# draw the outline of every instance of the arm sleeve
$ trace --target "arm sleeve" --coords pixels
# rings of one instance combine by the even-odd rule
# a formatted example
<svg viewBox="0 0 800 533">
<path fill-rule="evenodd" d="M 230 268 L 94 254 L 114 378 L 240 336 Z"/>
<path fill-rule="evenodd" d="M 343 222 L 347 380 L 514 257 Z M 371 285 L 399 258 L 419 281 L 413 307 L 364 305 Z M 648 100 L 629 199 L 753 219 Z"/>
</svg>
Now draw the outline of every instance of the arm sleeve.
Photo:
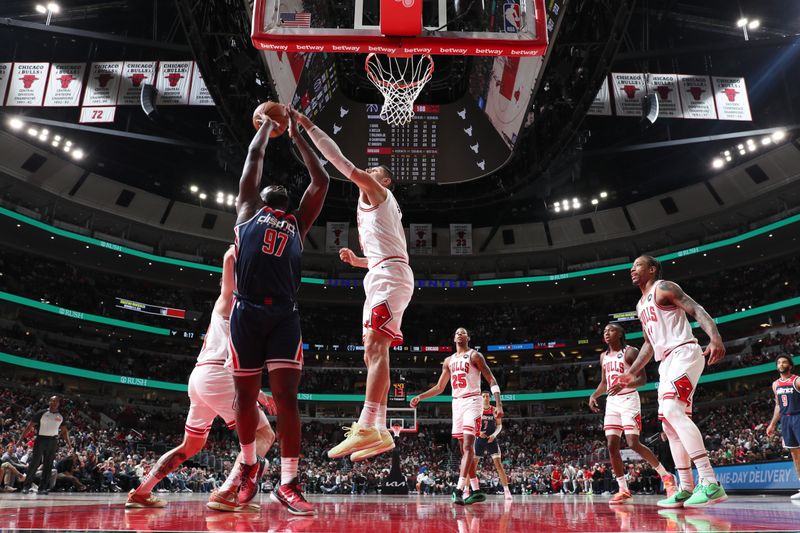
<svg viewBox="0 0 800 533">
<path fill-rule="evenodd" d="M 495 438 L 498 436 L 502 429 L 502 423 L 498 423 L 497 425 L 496 423 L 496 428 L 494 432 L 490 435 Z"/>
<path fill-rule="evenodd" d="M 322 155 L 338 170 L 349 179 L 352 174 L 355 167 L 352 162 L 345 157 L 336 143 L 323 131 L 315 125 L 312 129 L 308 130 L 308 134 Z"/>
</svg>

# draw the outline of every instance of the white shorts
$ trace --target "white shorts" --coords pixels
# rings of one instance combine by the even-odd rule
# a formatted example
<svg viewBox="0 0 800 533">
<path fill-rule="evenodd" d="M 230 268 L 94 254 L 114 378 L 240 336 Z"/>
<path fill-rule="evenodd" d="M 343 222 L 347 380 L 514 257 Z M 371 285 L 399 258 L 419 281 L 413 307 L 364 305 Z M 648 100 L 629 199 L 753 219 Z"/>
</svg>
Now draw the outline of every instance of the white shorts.
<svg viewBox="0 0 800 533">
<path fill-rule="evenodd" d="M 604 424 L 604 428 L 606 436 L 611 435 L 621 436 L 622 433 L 634 435 L 639 435 L 641 431 L 641 405 L 639 393 L 636 390 L 622 395 L 607 396 Z"/>
<path fill-rule="evenodd" d="M 188 392 L 191 403 L 185 426 L 186 433 L 195 437 L 207 437 L 214 420 L 217 416 L 221 417 L 230 429 L 235 429 L 235 411 L 234 406 L 235 390 L 232 374 L 219 363 L 207 363 L 196 366 L 190 376 L 188 386 Z M 258 430 L 270 424 L 262 410 L 258 408 L 259 416 Z"/>
<path fill-rule="evenodd" d="M 466 398 L 453 399 L 452 406 L 453 415 L 452 430 L 452 438 L 462 439 L 465 434 L 475 436 L 479 434 L 481 425 L 481 419 L 483 411 L 483 402 L 482 395 L 478 395 Z"/>
<path fill-rule="evenodd" d="M 659 371 L 658 402 L 660 407 L 664 400 L 671 399 L 676 399 L 686 404 L 686 415 L 692 416 L 692 401 L 696 388 L 705 366 L 705 360 L 700 346 L 695 342 L 679 346 L 672 350 L 666 358 L 660 362 Z M 664 420 L 663 414 L 659 408 L 659 420 Z"/>
<path fill-rule="evenodd" d="M 403 338 L 401 327 L 403 314 L 409 303 L 413 294 L 414 286 L 413 272 L 409 265 L 399 260 L 388 260 L 370 269 L 364 279 L 364 288 L 366 296 L 363 311 L 363 335 L 369 329 L 382 333 L 392 339 L 392 346 L 397 346 L 403 344 Z"/>
</svg>

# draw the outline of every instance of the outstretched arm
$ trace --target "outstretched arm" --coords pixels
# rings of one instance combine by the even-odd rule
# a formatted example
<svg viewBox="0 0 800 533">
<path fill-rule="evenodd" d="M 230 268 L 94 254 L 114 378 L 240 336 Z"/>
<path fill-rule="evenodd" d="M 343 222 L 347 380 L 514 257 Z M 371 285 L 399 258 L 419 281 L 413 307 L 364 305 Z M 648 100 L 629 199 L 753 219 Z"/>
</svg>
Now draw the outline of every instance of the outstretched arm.
<svg viewBox="0 0 800 533">
<path fill-rule="evenodd" d="M 709 365 L 713 365 L 719 361 L 724 357 L 726 349 L 713 319 L 701 306 L 690 297 L 675 283 L 668 281 L 661 281 L 657 288 L 655 296 L 657 303 L 677 306 L 688 314 L 695 318 L 705 333 L 709 336 L 710 342 L 703 355 L 708 356 L 708 361 Z"/>
<path fill-rule="evenodd" d="M 349 264 L 352 266 L 360 268 L 368 268 L 368 262 L 367 258 L 357 256 L 351 249 L 347 248 L 343 248 L 339 250 L 340 259 L 344 262 Z"/>
<path fill-rule="evenodd" d="M 263 167 L 264 154 L 272 131 L 277 124 L 264 113 L 259 116 L 262 123 L 249 145 L 248 154 L 243 169 L 239 184 L 239 192 L 236 200 L 237 224 L 251 217 L 259 198 L 259 189 Z"/>
<path fill-rule="evenodd" d="M 415 409 L 421 401 L 428 398 L 442 394 L 444 391 L 446 386 L 450 379 L 450 373 L 448 365 L 449 358 L 446 358 L 442 366 L 442 371 L 439 379 L 436 385 L 428 390 L 416 396 L 410 401 L 410 406 Z"/>
<path fill-rule="evenodd" d="M 289 136 L 297 148 L 309 172 L 311 180 L 300 202 L 297 212 L 301 235 L 303 240 L 317 218 L 323 206 L 329 186 L 329 176 L 317 156 L 297 129 L 297 123 L 298 113 L 291 106 L 287 106 L 289 115 Z"/>
<path fill-rule="evenodd" d="M 223 260 L 222 274 L 220 295 L 215 303 L 214 312 L 224 316 L 230 315 L 233 294 L 235 283 L 235 250 L 234 245 L 231 245 L 224 255 Z"/>
<path fill-rule="evenodd" d="M 485 361 L 484 357 L 480 352 L 474 351 L 470 361 L 477 366 L 484 378 L 489 383 L 491 391 L 495 400 L 495 416 L 498 418 L 502 418 L 504 414 L 501 397 L 501 392 L 495 377 Z"/>
<path fill-rule="evenodd" d="M 368 173 L 363 170 L 356 168 L 354 164 L 343 155 L 338 145 L 323 131 L 304 115 L 298 114 L 297 120 L 306 130 L 320 153 L 329 161 L 346 177 L 355 184 L 368 198 L 371 205 L 379 205 L 387 196 L 385 188 L 380 184 Z"/>
</svg>

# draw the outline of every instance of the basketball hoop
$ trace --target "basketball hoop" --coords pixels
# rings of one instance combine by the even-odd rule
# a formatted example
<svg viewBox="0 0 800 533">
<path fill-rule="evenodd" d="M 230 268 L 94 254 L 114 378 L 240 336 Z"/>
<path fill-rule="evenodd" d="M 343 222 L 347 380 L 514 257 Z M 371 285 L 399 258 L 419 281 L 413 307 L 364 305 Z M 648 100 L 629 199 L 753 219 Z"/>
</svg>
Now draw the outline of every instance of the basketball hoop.
<svg viewBox="0 0 800 533">
<path fill-rule="evenodd" d="M 412 55 L 406 56 L 379 55 L 372 52 L 366 56 L 365 69 L 370 80 L 385 98 L 380 114 L 380 118 L 391 125 L 400 126 L 408 124 L 414 116 L 414 103 L 423 88 L 432 77 L 434 69 L 434 63 L 432 57 L 428 54 L 417 56 Z"/>
<path fill-rule="evenodd" d="M 392 433 L 394 434 L 395 438 L 399 437 L 402 431 L 402 426 L 400 425 L 393 425 L 392 428 Z"/>
</svg>

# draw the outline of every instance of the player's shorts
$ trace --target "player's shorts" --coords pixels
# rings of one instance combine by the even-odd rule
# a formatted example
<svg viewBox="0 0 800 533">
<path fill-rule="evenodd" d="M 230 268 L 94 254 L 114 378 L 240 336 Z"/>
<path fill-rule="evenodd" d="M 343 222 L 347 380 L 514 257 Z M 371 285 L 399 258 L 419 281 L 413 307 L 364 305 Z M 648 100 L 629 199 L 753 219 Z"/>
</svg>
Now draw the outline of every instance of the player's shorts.
<svg viewBox="0 0 800 533">
<path fill-rule="evenodd" d="M 188 392 L 191 403 L 185 426 L 185 430 L 187 434 L 198 437 L 207 437 L 216 416 L 220 416 L 230 429 L 235 429 L 235 411 L 234 407 L 235 389 L 232 374 L 220 363 L 206 363 L 197 365 L 189 377 Z M 258 429 L 270 425 L 262 410 L 258 408 L 259 416 Z"/>
<path fill-rule="evenodd" d="M 452 430 L 452 437 L 458 439 L 462 439 L 465 434 L 470 435 L 478 435 L 480 431 L 483 408 L 483 401 L 481 395 L 478 394 L 473 397 L 453 399 L 452 404 L 453 415 Z"/>
<path fill-rule="evenodd" d="M 488 442 L 488 439 L 477 438 L 475 444 L 475 451 L 476 457 L 482 457 L 487 454 L 493 457 L 501 457 L 501 452 L 497 440 L 495 440 L 492 442 Z"/>
<path fill-rule="evenodd" d="M 784 415 L 780 417 L 781 430 L 783 441 L 783 446 L 788 449 L 795 448 L 800 448 L 800 414 L 796 415 Z"/>
<path fill-rule="evenodd" d="M 679 346 L 672 350 L 666 358 L 660 362 L 659 372 L 658 402 L 660 407 L 663 401 L 669 399 L 677 399 L 686 405 L 686 413 L 690 418 L 692 414 L 692 400 L 698 383 L 705 366 L 705 359 L 702 354 L 702 350 L 698 344 L 693 342 Z M 659 420 L 664 420 L 663 414 L 659 408 Z"/>
<path fill-rule="evenodd" d="M 403 338 L 401 327 L 403 314 L 409 303 L 413 294 L 414 286 L 413 272 L 409 265 L 402 260 L 389 259 L 370 269 L 364 279 L 365 301 L 363 311 L 363 335 L 369 329 L 382 333 L 392 339 L 391 346 L 397 346 L 403 344 Z"/>
<path fill-rule="evenodd" d="M 641 405 L 639 393 L 636 390 L 625 394 L 609 396 L 607 397 L 604 423 L 604 428 L 606 436 L 611 435 L 621 436 L 622 433 L 634 435 L 639 435 L 641 431 Z"/>
<path fill-rule="evenodd" d="M 268 370 L 283 368 L 292 368 L 301 369 L 303 365 L 303 350 L 299 311 L 295 303 L 290 301 L 259 304 L 235 296 L 230 319 L 230 332 L 231 370 L 235 376 L 244 376 L 260 373 L 266 364 Z"/>
</svg>

